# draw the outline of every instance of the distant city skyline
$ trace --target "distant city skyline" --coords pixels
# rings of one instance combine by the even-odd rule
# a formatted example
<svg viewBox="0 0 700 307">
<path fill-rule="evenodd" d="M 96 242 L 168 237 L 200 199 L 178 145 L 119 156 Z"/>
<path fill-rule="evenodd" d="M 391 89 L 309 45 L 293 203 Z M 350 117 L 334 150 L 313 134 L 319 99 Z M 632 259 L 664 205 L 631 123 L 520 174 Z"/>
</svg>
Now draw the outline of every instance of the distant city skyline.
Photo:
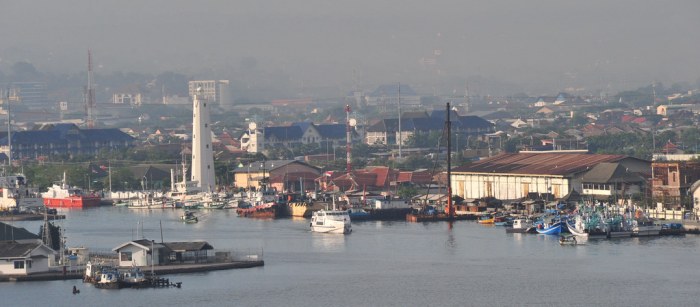
<svg viewBox="0 0 700 307">
<path fill-rule="evenodd" d="M 535 95 L 567 90 L 611 93 L 659 82 L 669 85 L 678 82 L 700 84 L 699 36 L 693 34 L 700 26 L 700 2 L 685 0 L 667 2 L 644 0 L 566 2 L 553 0 L 527 1 L 506 0 L 495 3 L 488 1 L 372 1 L 330 2 L 318 0 L 289 1 L 148 1 L 142 2 L 73 0 L 60 2 L 41 0 L 4 3 L 0 27 L 0 72 L 6 75 L 12 63 L 23 61 L 31 63 L 40 71 L 71 73 L 85 71 L 87 49 L 93 49 L 96 74 L 131 71 L 156 74 L 165 71 L 179 72 L 196 78 L 230 79 L 232 83 L 251 88 L 279 86 L 299 95 L 319 89 L 339 95 L 356 87 L 369 88 L 373 85 L 400 82 L 409 84 L 422 93 L 429 91 L 439 94 L 463 93 L 465 88 L 478 95 L 524 92 Z"/>
</svg>

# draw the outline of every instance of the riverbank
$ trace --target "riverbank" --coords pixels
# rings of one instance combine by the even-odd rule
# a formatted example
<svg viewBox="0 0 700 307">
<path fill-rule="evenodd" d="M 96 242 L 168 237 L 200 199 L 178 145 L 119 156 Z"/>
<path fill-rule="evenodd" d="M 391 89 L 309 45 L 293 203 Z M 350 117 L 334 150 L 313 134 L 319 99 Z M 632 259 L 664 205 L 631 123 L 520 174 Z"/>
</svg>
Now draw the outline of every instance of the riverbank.
<svg viewBox="0 0 700 307">
<path fill-rule="evenodd" d="M 264 266 L 264 261 L 240 261 L 220 263 L 192 264 L 168 265 L 149 267 L 140 267 L 143 272 L 151 272 L 151 270 L 157 275 L 163 275 L 189 273 L 203 272 L 221 270 L 249 268 L 255 267 Z M 59 280 L 68 280 L 83 279 L 84 275 L 84 269 L 64 273 L 61 271 L 36 273 L 28 275 L 8 275 L 0 276 L 0 282 L 38 281 Z"/>
</svg>

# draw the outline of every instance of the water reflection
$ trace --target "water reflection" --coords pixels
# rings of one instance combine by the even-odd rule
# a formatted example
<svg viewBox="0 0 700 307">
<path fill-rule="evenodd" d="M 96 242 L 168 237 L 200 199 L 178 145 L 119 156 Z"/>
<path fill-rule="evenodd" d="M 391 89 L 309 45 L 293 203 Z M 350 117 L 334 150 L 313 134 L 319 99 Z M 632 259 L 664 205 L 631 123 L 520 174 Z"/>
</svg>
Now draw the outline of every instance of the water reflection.
<svg viewBox="0 0 700 307">
<path fill-rule="evenodd" d="M 448 224 L 447 233 L 447 239 L 445 243 L 445 246 L 448 251 L 452 254 L 456 249 L 456 243 L 453 231 L 453 222 L 449 220 Z"/>
<path fill-rule="evenodd" d="M 309 235 L 312 236 L 312 246 L 314 250 L 319 251 L 326 252 L 337 253 L 345 251 L 346 235 L 340 234 L 331 234 L 311 232 L 309 230 Z"/>
</svg>

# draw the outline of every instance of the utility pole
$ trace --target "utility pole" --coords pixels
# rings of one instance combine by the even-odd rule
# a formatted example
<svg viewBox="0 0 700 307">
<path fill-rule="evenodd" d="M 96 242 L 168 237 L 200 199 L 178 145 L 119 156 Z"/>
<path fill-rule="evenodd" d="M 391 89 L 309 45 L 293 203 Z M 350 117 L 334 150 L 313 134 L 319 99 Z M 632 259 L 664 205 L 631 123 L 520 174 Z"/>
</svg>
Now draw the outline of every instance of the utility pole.
<svg viewBox="0 0 700 307">
<path fill-rule="evenodd" d="M 350 174 L 352 169 L 351 150 L 351 135 L 353 123 L 351 123 L 350 114 L 351 109 L 349 105 L 346 105 L 345 109 L 346 115 L 346 171 L 349 176 Z"/>
<path fill-rule="evenodd" d="M 92 80 L 92 67 L 91 50 L 88 49 L 88 76 L 86 92 L 86 124 L 89 129 L 95 128 L 94 127 L 95 122 L 94 118 L 95 98 L 95 91 L 93 87 Z"/>
</svg>

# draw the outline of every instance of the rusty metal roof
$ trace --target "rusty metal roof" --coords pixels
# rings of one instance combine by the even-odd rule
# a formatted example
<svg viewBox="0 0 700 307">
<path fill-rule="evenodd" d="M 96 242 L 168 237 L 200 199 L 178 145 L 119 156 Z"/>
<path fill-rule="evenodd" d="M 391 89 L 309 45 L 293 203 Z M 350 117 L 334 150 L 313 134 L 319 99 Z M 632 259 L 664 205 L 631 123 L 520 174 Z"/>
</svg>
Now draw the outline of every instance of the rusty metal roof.
<svg viewBox="0 0 700 307">
<path fill-rule="evenodd" d="M 604 162 L 616 162 L 627 158 L 627 156 L 621 155 L 591 154 L 571 153 L 507 153 L 454 168 L 453 173 L 465 172 L 470 173 L 520 174 L 545 175 L 555 175 L 562 176 L 571 175 L 592 168 L 598 164 Z"/>
</svg>

